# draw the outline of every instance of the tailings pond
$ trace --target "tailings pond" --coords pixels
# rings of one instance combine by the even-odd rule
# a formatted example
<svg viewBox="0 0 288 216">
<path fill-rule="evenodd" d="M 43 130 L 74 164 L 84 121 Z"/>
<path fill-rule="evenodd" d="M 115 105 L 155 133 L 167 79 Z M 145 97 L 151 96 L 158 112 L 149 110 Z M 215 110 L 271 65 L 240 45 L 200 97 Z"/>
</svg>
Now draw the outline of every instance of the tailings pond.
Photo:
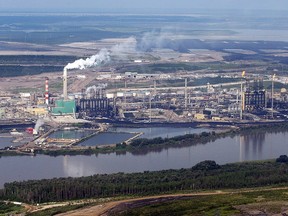
<svg viewBox="0 0 288 216">
<path fill-rule="evenodd" d="M 125 133 L 129 132 L 130 133 L 144 133 L 138 138 L 146 138 L 150 139 L 158 137 L 167 138 L 175 137 L 176 136 L 188 134 L 199 133 L 206 131 L 212 131 L 212 129 L 204 128 L 181 127 L 155 127 L 139 128 L 119 127 L 113 127 L 108 129 L 110 132 Z"/>
<path fill-rule="evenodd" d="M 238 135 L 234 137 L 228 137 L 219 139 L 213 142 L 209 142 L 205 144 L 199 144 L 187 147 L 171 148 L 148 152 L 126 153 L 120 154 L 113 153 L 109 154 L 101 154 L 89 156 L 63 156 L 53 157 L 41 155 L 35 156 L 27 156 L 5 157 L 0 158 L 0 186 L 2 187 L 5 182 L 33 179 L 51 178 L 58 177 L 73 177 L 86 176 L 101 173 L 130 172 L 142 172 L 146 170 L 157 170 L 170 169 L 189 168 L 201 161 L 208 160 L 214 160 L 220 164 L 243 161 L 269 159 L 278 157 L 283 154 L 288 154 L 288 132 L 270 133 L 263 133 L 259 132 L 245 135 Z"/>
<path fill-rule="evenodd" d="M 0 149 L 3 149 L 7 147 L 14 147 L 22 145 L 28 142 L 33 140 L 33 135 L 25 132 L 24 132 L 20 135 L 14 135 L 14 136 L 9 133 L 0 133 Z"/>
<path fill-rule="evenodd" d="M 188 134 L 197 133 L 212 131 L 212 129 L 204 128 L 179 127 L 171 128 L 173 127 L 163 127 L 139 128 L 117 127 L 112 127 L 106 132 L 99 133 L 84 141 L 78 145 L 85 146 L 91 146 L 108 145 L 120 143 L 124 142 L 129 139 L 133 137 L 137 134 L 142 133 L 142 135 L 138 138 L 147 138 L 151 139 L 156 137 L 169 138 L 176 136 Z M 84 138 L 94 133 L 96 131 L 88 130 L 59 130 L 49 135 L 50 138 L 67 139 L 79 139 Z"/>
</svg>

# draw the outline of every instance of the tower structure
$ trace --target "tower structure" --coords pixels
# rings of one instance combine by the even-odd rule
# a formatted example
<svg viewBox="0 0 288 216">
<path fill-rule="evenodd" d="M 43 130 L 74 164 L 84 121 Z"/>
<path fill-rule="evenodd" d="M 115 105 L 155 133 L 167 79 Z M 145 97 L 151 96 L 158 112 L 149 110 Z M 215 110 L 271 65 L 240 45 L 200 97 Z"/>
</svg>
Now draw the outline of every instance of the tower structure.
<svg viewBox="0 0 288 216">
<path fill-rule="evenodd" d="M 67 86 L 67 70 L 68 69 L 64 68 L 63 73 L 63 94 L 64 100 L 67 100 L 68 99 Z"/>
<path fill-rule="evenodd" d="M 45 103 L 48 107 L 49 103 L 49 79 L 50 78 L 46 77 L 45 82 Z"/>
<path fill-rule="evenodd" d="M 187 109 L 187 104 L 188 94 L 187 90 L 188 92 L 187 85 L 187 78 L 185 78 L 185 91 L 184 89 L 185 93 L 184 97 L 185 99 L 185 104 L 184 102 L 185 106 L 185 109 Z"/>
<path fill-rule="evenodd" d="M 258 110 L 265 108 L 266 100 L 266 92 L 263 86 L 263 79 L 261 78 L 257 78 L 253 80 L 253 85 L 252 85 L 248 87 L 247 88 L 244 94 L 244 109 L 249 111 Z"/>
</svg>

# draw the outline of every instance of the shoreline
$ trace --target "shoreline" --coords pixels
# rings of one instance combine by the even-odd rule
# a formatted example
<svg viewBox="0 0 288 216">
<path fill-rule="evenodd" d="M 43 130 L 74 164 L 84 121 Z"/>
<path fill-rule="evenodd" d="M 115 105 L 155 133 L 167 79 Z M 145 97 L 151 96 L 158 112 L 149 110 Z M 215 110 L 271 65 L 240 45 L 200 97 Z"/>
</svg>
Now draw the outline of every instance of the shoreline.
<svg viewBox="0 0 288 216">
<path fill-rule="evenodd" d="M 54 149 L 48 149 L 42 148 L 36 149 L 30 152 L 18 150 L 6 150 L 0 151 L 0 157 L 8 156 L 45 155 L 53 156 L 70 155 L 92 155 L 112 153 L 136 152 L 143 151 L 148 152 L 165 148 L 182 147 L 198 144 L 205 143 L 229 136 L 232 136 L 247 133 L 247 131 L 251 132 L 252 130 L 270 132 L 283 131 L 288 131 L 288 122 L 276 122 L 268 124 L 252 124 L 230 125 L 230 129 L 227 125 L 220 127 L 208 127 L 205 124 L 205 127 L 209 128 L 215 128 L 217 129 L 221 128 L 222 130 L 217 132 L 217 131 L 206 132 L 182 135 L 169 138 L 161 138 L 161 137 L 149 139 L 145 138 L 141 138 L 137 139 L 142 133 L 135 133 L 135 136 L 121 143 L 115 144 L 106 145 L 86 146 L 75 146 L 75 142 L 73 146 L 69 147 Z M 77 143 L 80 143 L 87 139 L 87 137 L 77 141 Z M 94 133 L 88 137 L 94 136 Z M 175 124 L 179 125 L 183 126 L 183 124 Z M 186 124 L 186 126 L 190 126 L 190 124 Z M 124 125 L 127 127 L 129 125 Z"/>
</svg>

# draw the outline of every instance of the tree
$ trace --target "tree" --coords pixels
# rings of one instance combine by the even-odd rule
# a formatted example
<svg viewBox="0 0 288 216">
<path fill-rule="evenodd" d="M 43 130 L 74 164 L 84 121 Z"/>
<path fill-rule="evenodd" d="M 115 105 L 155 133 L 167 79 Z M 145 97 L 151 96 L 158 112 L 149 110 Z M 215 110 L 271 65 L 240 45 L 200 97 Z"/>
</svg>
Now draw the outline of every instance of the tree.
<svg viewBox="0 0 288 216">
<path fill-rule="evenodd" d="M 288 158 L 287 155 L 280 155 L 280 157 L 276 159 L 276 162 L 279 163 L 287 163 L 288 162 Z"/>
<path fill-rule="evenodd" d="M 201 162 L 192 167 L 193 170 L 206 170 L 206 171 L 210 170 L 219 169 L 220 167 L 220 165 L 216 164 L 216 162 L 215 161 L 207 160 L 202 162 Z"/>
</svg>

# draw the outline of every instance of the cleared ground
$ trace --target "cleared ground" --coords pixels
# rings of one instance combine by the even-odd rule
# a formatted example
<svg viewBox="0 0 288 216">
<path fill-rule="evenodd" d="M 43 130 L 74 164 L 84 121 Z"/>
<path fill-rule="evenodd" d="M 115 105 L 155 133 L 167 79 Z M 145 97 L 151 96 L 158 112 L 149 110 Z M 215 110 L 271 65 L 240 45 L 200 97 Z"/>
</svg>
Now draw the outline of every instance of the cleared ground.
<svg viewBox="0 0 288 216">
<path fill-rule="evenodd" d="M 257 189 L 246 190 L 205 192 L 188 194 L 165 195 L 159 196 L 151 196 L 147 197 L 102 203 L 92 207 L 88 207 L 58 215 L 65 216 L 78 216 L 82 215 L 93 216 L 105 216 L 122 214 L 123 215 L 149 215 L 161 215 L 165 215 L 164 211 L 174 213 L 177 215 L 184 215 L 185 211 L 188 212 L 193 213 L 193 215 L 213 215 L 217 212 L 221 215 L 277 215 L 282 215 L 287 214 L 288 208 L 288 202 L 287 187 L 282 188 Z M 182 211 L 176 209 L 180 206 Z"/>
</svg>

